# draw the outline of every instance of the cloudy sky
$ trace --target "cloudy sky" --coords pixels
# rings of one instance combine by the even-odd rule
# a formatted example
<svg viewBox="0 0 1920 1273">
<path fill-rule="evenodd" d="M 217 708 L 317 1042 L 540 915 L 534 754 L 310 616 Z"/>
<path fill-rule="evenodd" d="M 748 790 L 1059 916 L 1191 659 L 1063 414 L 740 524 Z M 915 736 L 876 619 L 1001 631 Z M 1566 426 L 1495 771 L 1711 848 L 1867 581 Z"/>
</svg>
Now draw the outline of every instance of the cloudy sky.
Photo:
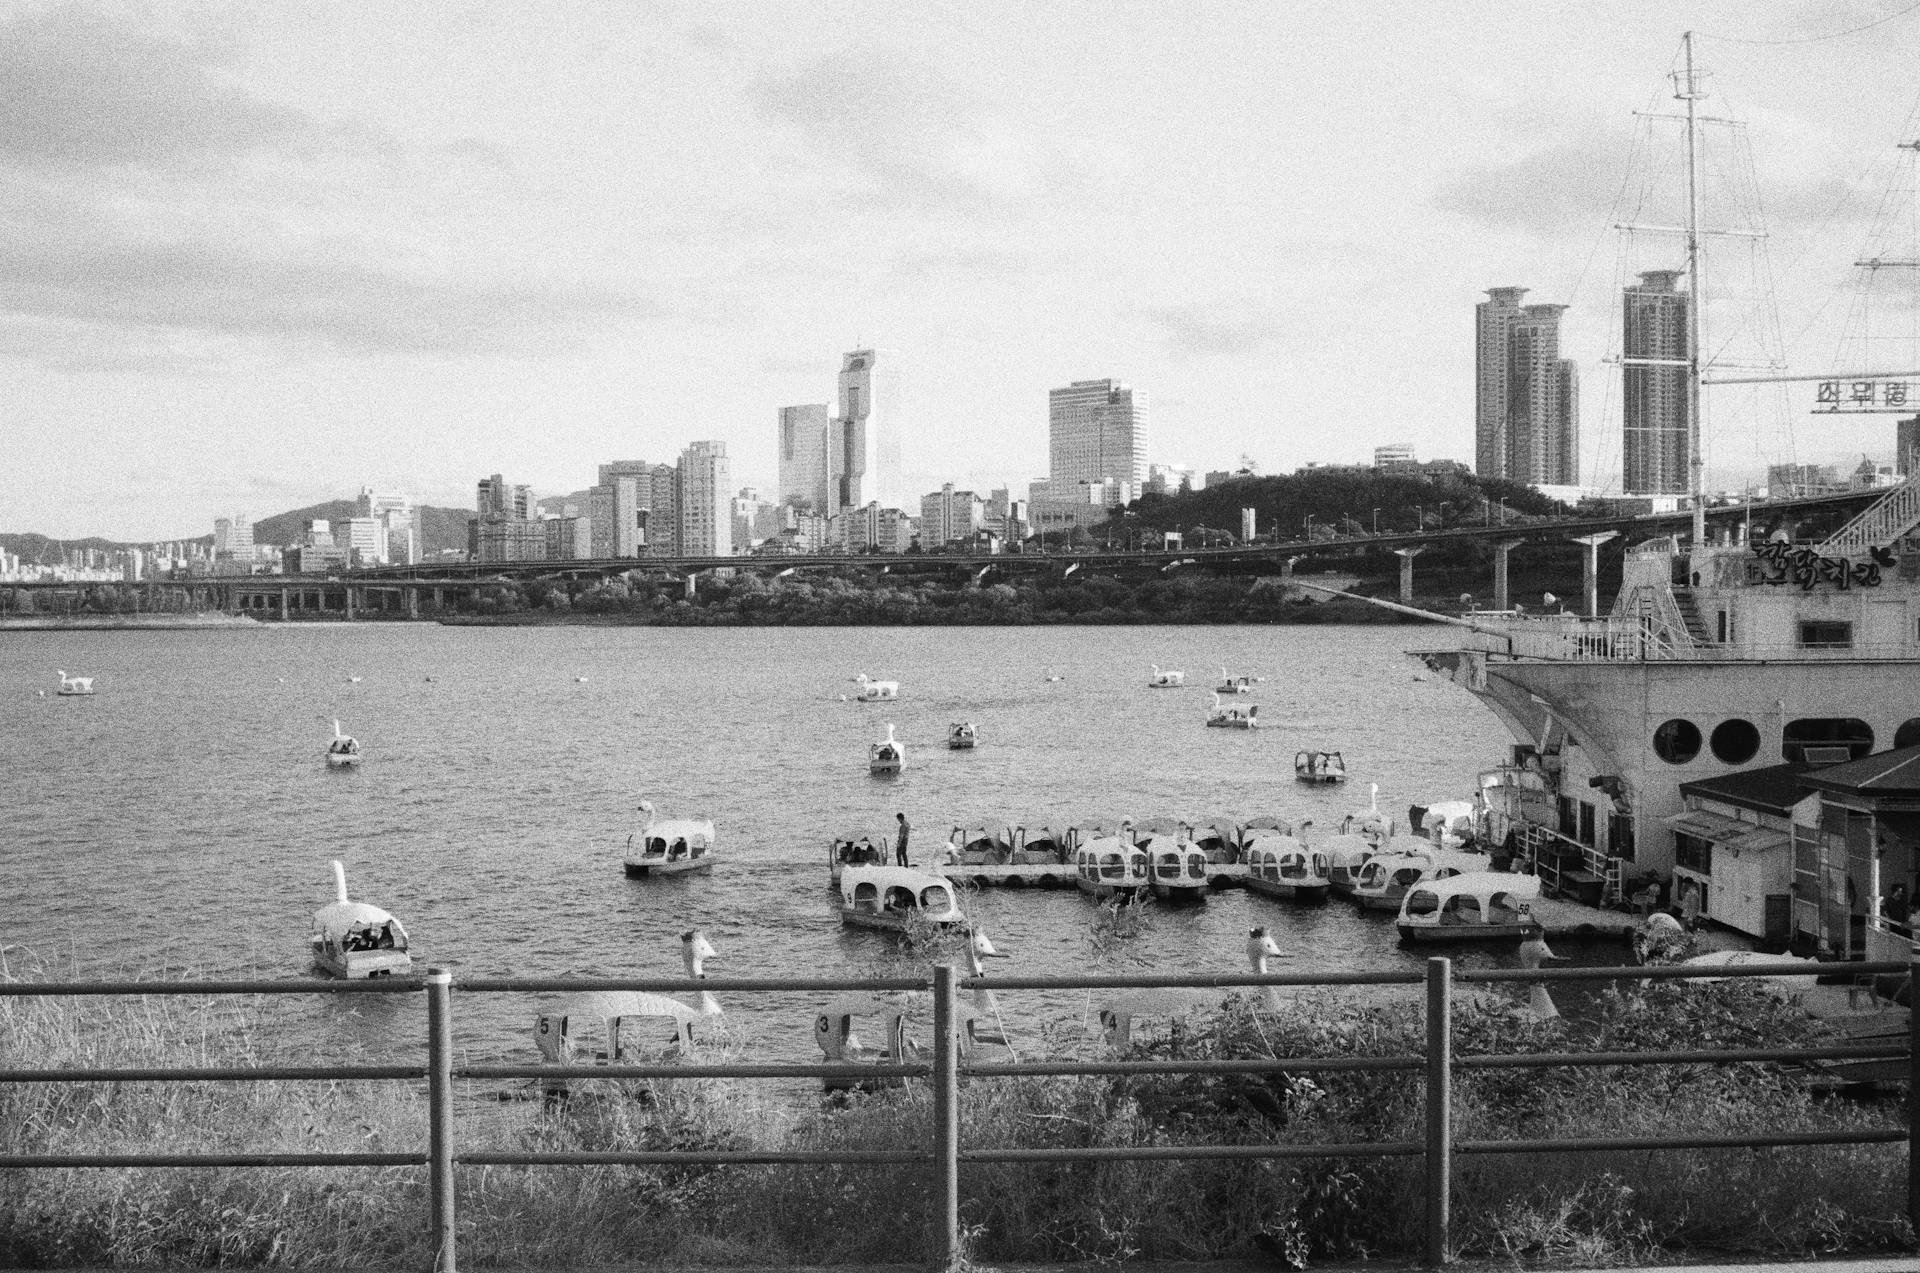
<svg viewBox="0 0 1920 1273">
<path fill-rule="evenodd" d="M 1911 217 L 1890 248 L 1872 246 L 1882 208 L 1907 205 L 1894 143 L 1920 137 L 1912 66 L 1920 15 L 1912 0 L 1566 4 L 1071 0 L 837 3 L 102 3 L 7 0 L 0 16 L 0 529 L 146 540 L 207 533 L 217 514 L 267 515 L 374 486 L 457 507 L 494 471 L 548 494 L 584 488 L 607 459 L 670 461 L 694 438 L 726 441 L 737 484 L 773 485 L 776 409 L 831 399 L 840 352 L 865 343 L 899 351 L 905 378 L 909 466 L 926 485 L 1022 483 L 1045 474 L 1046 390 L 1074 379 L 1117 377 L 1150 395 L 1153 458 L 1206 470 L 1252 456 L 1263 471 L 1369 458 L 1373 445 L 1411 440 L 1422 456 L 1472 458 L 1474 305 L 1495 285 L 1566 305 L 1565 348 L 1583 374 L 1584 469 L 1618 489 L 1618 370 L 1607 364 L 1620 279 L 1680 259 L 1674 239 L 1609 228 L 1672 219 L 1677 129 L 1634 112 L 1674 110 L 1667 81 L 1688 27 L 1713 78 L 1708 112 L 1748 122 L 1708 143 L 1717 224 L 1751 228 L 1760 209 L 1770 238 L 1723 240 L 1727 286 L 1708 343 L 1773 332 L 1798 373 L 1853 363 L 1856 257 L 1913 254 Z M 1806 388 L 1715 409 L 1709 436 L 1716 475 L 1852 449 L 1891 452 L 1891 418 L 1819 419 Z M 1882 342 L 1880 364 L 1920 370 L 1912 343 Z"/>
</svg>

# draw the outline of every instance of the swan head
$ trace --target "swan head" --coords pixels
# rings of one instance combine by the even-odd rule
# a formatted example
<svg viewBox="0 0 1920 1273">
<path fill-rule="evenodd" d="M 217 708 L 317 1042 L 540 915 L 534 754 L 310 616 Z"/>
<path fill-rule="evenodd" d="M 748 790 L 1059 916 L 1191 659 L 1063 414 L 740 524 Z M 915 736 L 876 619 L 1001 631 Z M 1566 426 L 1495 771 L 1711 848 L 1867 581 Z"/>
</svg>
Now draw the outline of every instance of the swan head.
<svg viewBox="0 0 1920 1273">
<path fill-rule="evenodd" d="M 705 959 L 716 957 L 716 952 L 706 937 L 703 929 L 689 929 L 681 935 L 681 941 L 683 962 L 690 977 L 698 978 L 704 976 L 702 966 Z"/>
<path fill-rule="evenodd" d="M 1251 929 L 1246 944 L 1246 949 L 1250 964 L 1255 972 L 1266 973 L 1266 961 L 1270 958 L 1280 957 L 1282 952 L 1265 927 L 1259 926 Z"/>
</svg>

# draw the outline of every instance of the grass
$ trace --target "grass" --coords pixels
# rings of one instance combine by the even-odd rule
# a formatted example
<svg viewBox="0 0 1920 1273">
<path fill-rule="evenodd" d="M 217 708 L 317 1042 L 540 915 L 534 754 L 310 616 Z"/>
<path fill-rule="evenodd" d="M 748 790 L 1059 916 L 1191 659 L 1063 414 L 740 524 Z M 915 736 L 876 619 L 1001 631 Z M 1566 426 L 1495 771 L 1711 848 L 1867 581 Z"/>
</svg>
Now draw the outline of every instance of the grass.
<svg viewBox="0 0 1920 1273">
<path fill-rule="evenodd" d="M 1453 1208 L 1456 1254 L 1546 1266 L 1630 1264 L 1703 1252 L 1782 1256 L 1912 1250 L 1905 1209 L 1905 1146 L 1894 1144 L 1765 1150 L 1459 1155 Z M 476 1267 L 896 1263 L 931 1259 L 929 1164 L 804 1166 L 463 1168 L 457 1173 L 461 1260 Z M 960 1191 L 971 1256 L 980 1262 L 1210 1260 L 1266 1255 L 1298 1268 L 1334 1260 L 1418 1254 L 1424 1225 L 1419 1159 L 964 1164 Z M 415 1168 L 41 1169 L 0 1172 L 0 1267 L 429 1266 L 425 1173 Z M 974 1146 L 1057 1148 L 1420 1140 L 1423 1109 L 1418 1074 L 1345 1071 L 1300 1075 L 1151 1075 L 976 1079 L 961 1091 L 965 1143 Z M 415 1083 L 140 1083 L 0 1085 L 0 1152 L 16 1154 L 409 1150 L 426 1144 L 425 1096 Z M 647 1085 L 596 1083 L 557 1107 L 461 1104 L 462 1146 L 546 1149 L 926 1149 L 933 1110 L 924 1086 L 879 1092 L 830 1109 L 748 1080 L 686 1079 Z M 1459 1070 L 1454 1091 L 1456 1139 L 1673 1135 L 1899 1125 L 1896 1108 L 1818 1098 L 1771 1067 L 1754 1065 Z M 276 1055 L 258 1001 L 159 997 L 0 998 L 0 1067 L 265 1065 L 307 1059 Z M 1456 1012 L 1456 1053 L 1790 1045 L 1814 1027 L 1750 981 L 1705 985 L 1662 982 L 1608 996 L 1586 1020 L 1541 1022 L 1464 1003 Z M 1404 1056 L 1421 1051 L 1417 1008 L 1369 1007 L 1327 992 L 1276 1008 L 1241 994 L 1193 1030 L 1135 1045 L 1148 1057 Z M 745 1060 L 736 1046 L 703 1037 L 703 1056 Z M 921 968 L 926 951 L 876 975 Z"/>
</svg>

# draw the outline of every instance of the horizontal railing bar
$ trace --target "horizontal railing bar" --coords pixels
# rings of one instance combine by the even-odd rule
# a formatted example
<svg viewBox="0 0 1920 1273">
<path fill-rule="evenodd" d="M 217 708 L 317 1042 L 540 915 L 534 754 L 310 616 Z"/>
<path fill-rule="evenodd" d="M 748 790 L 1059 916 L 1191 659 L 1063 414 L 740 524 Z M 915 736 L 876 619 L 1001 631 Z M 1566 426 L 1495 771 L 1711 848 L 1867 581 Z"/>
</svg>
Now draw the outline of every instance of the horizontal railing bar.
<svg viewBox="0 0 1920 1273">
<path fill-rule="evenodd" d="M 932 1067 L 927 1063 L 864 1064 L 795 1064 L 621 1065 L 473 1065 L 454 1068 L 454 1079 L 516 1079 L 520 1078 L 575 1079 L 770 1078 L 921 1078 L 929 1076 Z"/>
<path fill-rule="evenodd" d="M 1688 1064 L 1903 1058 L 1909 1054 L 1905 1039 L 1877 1044 L 1837 1045 L 1822 1048 L 1730 1049 L 1691 1051 L 1640 1051 L 1630 1052 L 1455 1056 L 1454 1065 L 1458 1068 L 1545 1068 L 1561 1066 L 1582 1066 Z"/>
<path fill-rule="evenodd" d="M 932 978 L 738 978 L 634 977 L 630 978 L 478 978 L 453 982 L 455 990 L 470 993 L 586 993 L 608 991 L 672 992 L 677 991 L 775 991 L 839 993 L 849 991 L 931 991 Z"/>
<path fill-rule="evenodd" d="M 1081 1075 L 1274 1073 L 1338 1071 L 1401 1071 L 1418 1069 L 1426 1065 L 1423 1056 L 1369 1058 L 1306 1058 L 1222 1060 L 1000 1062 L 962 1065 L 962 1074 L 984 1077 Z"/>
<path fill-rule="evenodd" d="M 1809 1145 L 1895 1143 L 1909 1139 L 1905 1129 L 1858 1129 L 1850 1131 L 1789 1133 L 1749 1136 L 1669 1136 L 1622 1138 L 1574 1138 L 1547 1140 L 1457 1140 L 1454 1145 L 1456 1153 L 1534 1153 L 1783 1147 Z"/>
<path fill-rule="evenodd" d="M 421 1079 L 426 1076 L 425 1066 L 219 1067 L 185 1068 L 162 1067 L 95 1069 L 0 1069 L 0 1082 L 107 1082 L 170 1081 L 371 1080 Z"/>
<path fill-rule="evenodd" d="M 1237 1146 L 1210 1146 L 1100 1147 L 1040 1149 L 961 1149 L 959 1156 L 962 1161 L 1012 1163 L 1035 1162 L 1130 1161 L 1196 1159 L 1258 1159 L 1352 1157 L 1394 1157 L 1421 1156 L 1425 1145 L 1413 1142 L 1380 1142 L 1356 1144 L 1272 1144 Z"/>
<path fill-rule="evenodd" d="M 1907 962 L 1826 962 L 1813 967 L 1803 963 L 1712 965 L 1669 965 L 1609 968 L 1561 968 L 1529 970 L 1501 969 L 1466 969 L 1455 972 L 1455 981 L 1472 982 L 1646 980 L 1717 980 L 1735 978 L 1796 976 L 1811 978 L 1825 976 L 1904 975 L 1910 970 Z"/>
<path fill-rule="evenodd" d="M 427 1163 L 427 1154 L 423 1151 L 416 1153 L 285 1153 L 192 1155 L 152 1154 L 0 1155 L 0 1168 L 112 1168 L 135 1167 L 312 1167 L 421 1166 Z"/>
<path fill-rule="evenodd" d="M 670 1165 L 691 1164 L 722 1165 L 786 1164 L 827 1165 L 846 1163 L 901 1164 L 932 1162 L 931 1151 L 898 1150 L 844 1151 L 581 1151 L 563 1152 L 477 1151 L 454 1155 L 455 1164 L 482 1166 L 612 1165 Z"/>
<path fill-rule="evenodd" d="M 1090 976 L 1066 978 L 985 976 L 960 978 L 958 984 L 962 989 L 1071 991 L 1083 989 L 1223 988 L 1276 986 L 1283 987 L 1378 985 L 1414 985 L 1423 982 L 1423 973 L 1380 969 L 1344 972 L 1257 975 L 1250 972 L 1196 976 L 1175 974 Z"/>
<path fill-rule="evenodd" d="M 25 982 L 0 981 L 0 997 L 124 995 L 122 996 L 218 994 L 382 994 L 419 992 L 425 983 L 417 977 L 352 980 L 287 979 L 243 981 Z"/>
</svg>

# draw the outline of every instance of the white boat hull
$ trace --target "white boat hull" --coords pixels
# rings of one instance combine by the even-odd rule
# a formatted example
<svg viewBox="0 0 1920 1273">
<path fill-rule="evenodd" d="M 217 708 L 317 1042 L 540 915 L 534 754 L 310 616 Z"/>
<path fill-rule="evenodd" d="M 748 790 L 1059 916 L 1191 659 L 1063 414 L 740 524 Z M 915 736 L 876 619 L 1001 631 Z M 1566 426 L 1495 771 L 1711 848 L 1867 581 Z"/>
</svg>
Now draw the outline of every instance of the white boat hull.
<svg viewBox="0 0 1920 1273">
<path fill-rule="evenodd" d="M 1329 899 L 1332 886 L 1329 882 L 1299 883 L 1283 880 L 1270 880 L 1247 874 L 1239 880 L 1245 888 L 1273 897 L 1315 903 L 1323 903 Z"/>
<path fill-rule="evenodd" d="M 326 754 L 326 762 L 329 768 L 348 768 L 358 766 L 362 758 L 359 754 L 331 753 Z"/>
<path fill-rule="evenodd" d="M 659 858 L 627 859 L 624 864 L 625 874 L 630 878 L 691 874 L 710 872 L 714 862 L 709 855 L 696 858 L 673 859 Z"/>
<path fill-rule="evenodd" d="M 411 955 L 407 950 L 387 949 L 352 951 L 337 954 L 330 952 L 323 946 L 315 945 L 314 950 L 314 964 L 324 974 L 343 979 L 365 979 L 409 975 L 412 969 Z"/>
</svg>

